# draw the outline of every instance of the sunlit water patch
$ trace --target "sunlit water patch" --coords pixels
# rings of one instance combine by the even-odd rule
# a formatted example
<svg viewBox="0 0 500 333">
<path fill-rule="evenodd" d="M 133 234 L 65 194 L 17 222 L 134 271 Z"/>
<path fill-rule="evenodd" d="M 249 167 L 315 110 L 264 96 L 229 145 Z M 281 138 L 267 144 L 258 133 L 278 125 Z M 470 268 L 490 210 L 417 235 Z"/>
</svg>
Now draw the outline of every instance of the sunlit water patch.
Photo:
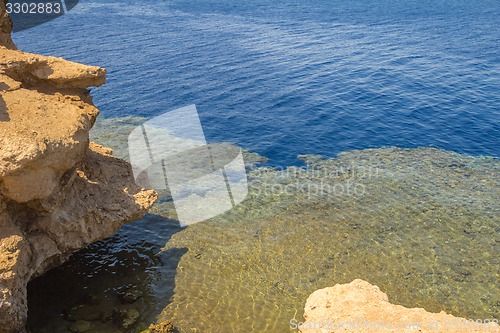
<svg viewBox="0 0 500 333">
<path fill-rule="evenodd" d="M 435 149 L 411 149 L 384 148 L 343 153 L 335 159 L 322 160 L 314 156 L 303 156 L 310 163 L 307 170 L 294 168 L 279 172 L 263 169 L 252 172 L 251 195 L 245 203 L 220 218 L 194 225 L 175 235 L 164 249 L 189 248 L 179 263 L 174 296 L 161 317 L 173 320 L 183 332 L 288 332 L 291 318 L 302 319 L 302 310 L 308 295 L 317 289 L 362 278 L 378 286 L 387 293 L 393 302 L 410 307 L 423 307 L 430 311 L 446 311 L 463 317 L 486 318 L 499 314 L 498 263 L 498 239 L 500 208 L 497 198 L 500 194 L 499 164 L 497 160 L 464 156 Z"/>
</svg>

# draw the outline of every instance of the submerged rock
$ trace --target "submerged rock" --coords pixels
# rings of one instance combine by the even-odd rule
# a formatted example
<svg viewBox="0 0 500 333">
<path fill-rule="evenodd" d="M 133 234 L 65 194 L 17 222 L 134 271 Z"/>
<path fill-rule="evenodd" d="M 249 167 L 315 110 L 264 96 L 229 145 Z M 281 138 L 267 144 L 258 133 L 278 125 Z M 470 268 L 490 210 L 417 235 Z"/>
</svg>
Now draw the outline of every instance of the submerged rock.
<svg viewBox="0 0 500 333">
<path fill-rule="evenodd" d="M 470 322 L 466 319 L 457 317 L 447 314 L 443 311 L 439 313 L 431 313 L 421 308 L 408 308 L 390 303 L 387 295 L 381 291 L 378 287 L 360 279 L 357 279 L 347 284 L 338 284 L 333 287 L 318 290 L 311 294 L 307 300 L 304 312 L 305 323 L 293 323 L 303 333 L 368 332 L 430 332 L 480 332 L 487 333 L 500 332 L 498 324 L 490 322 Z"/>
<path fill-rule="evenodd" d="M 83 304 L 92 305 L 97 305 L 101 304 L 102 300 L 102 296 L 97 294 L 87 294 L 82 298 L 82 302 Z"/>
<path fill-rule="evenodd" d="M 97 308 L 93 306 L 87 305 L 78 305 L 68 310 L 65 314 L 65 319 L 69 321 L 96 321 L 102 319 L 103 315 L 102 311 Z"/>
<path fill-rule="evenodd" d="M 67 326 L 68 330 L 74 333 L 79 333 L 86 332 L 90 330 L 92 326 L 90 322 L 82 320 L 80 320 L 70 324 Z"/>
<path fill-rule="evenodd" d="M 142 298 L 142 293 L 140 290 L 133 288 L 129 288 L 119 293 L 119 298 L 122 304 L 130 304 L 135 303 L 141 296 Z"/>
<path fill-rule="evenodd" d="M 135 309 L 118 308 L 114 308 L 113 311 L 113 319 L 114 323 L 121 327 L 125 329 L 129 329 L 130 328 L 136 324 L 140 316 L 140 313 Z"/>
<path fill-rule="evenodd" d="M 140 332 L 143 333 L 172 333 L 174 332 L 174 328 L 173 324 L 169 321 L 168 320 L 157 324 L 151 324 L 147 330 Z"/>
</svg>

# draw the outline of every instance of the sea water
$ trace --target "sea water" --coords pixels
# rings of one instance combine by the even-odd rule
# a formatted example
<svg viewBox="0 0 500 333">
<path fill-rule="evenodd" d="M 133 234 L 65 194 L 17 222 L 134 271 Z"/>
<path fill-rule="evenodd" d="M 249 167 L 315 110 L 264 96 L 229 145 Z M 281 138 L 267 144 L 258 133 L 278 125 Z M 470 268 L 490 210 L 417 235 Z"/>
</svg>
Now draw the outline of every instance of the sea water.
<svg viewBox="0 0 500 333">
<path fill-rule="evenodd" d="M 306 297 L 316 289 L 361 278 L 380 286 L 394 303 L 478 319 L 491 318 L 500 312 L 498 281 L 499 181 L 500 87 L 500 11 L 494 1 L 279 1 L 82 1 L 71 12 L 47 24 L 13 35 L 18 47 L 26 51 L 65 57 L 71 60 L 108 68 L 108 84 L 91 90 L 96 106 L 102 111 L 91 139 L 114 148 L 117 156 L 127 158 L 127 136 L 133 128 L 148 119 L 179 107 L 196 103 L 208 142 L 229 142 L 245 149 L 247 161 L 268 161 L 257 165 L 249 163 L 250 194 L 245 202 L 220 217 L 185 228 L 178 227 L 171 199 L 165 194 L 147 217 L 126 227 L 116 236 L 95 244 L 73 256 L 68 263 L 30 283 L 30 326 L 33 332 L 65 332 L 68 324 L 61 315 L 90 293 L 100 295 L 99 310 L 106 314 L 119 304 L 119 294 L 129 286 L 141 290 L 142 297 L 130 306 L 141 310 L 137 331 L 156 319 L 171 319 L 181 332 L 289 332 L 291 318 L 301 320 Z M 111 331 L 118 329 L 111 322 L 93 321 L 93 331 Z"/>
</svg>

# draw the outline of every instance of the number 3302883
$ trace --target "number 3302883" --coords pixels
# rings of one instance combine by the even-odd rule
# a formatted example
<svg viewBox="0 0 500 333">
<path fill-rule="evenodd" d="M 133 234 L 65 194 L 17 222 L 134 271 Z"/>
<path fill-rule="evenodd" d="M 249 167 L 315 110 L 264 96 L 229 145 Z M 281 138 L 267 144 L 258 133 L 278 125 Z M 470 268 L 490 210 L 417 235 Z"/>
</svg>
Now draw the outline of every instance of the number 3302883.
<svg viewBox="0 0 500 333">
<path fill-rule="evenodd" d="M 61 3 L 57 2 L 53 3 L 47 2 L 49 3 L 6 3 L 6 12 L 9 14 L 59 14 L 62 12 Z"/>
</svg>

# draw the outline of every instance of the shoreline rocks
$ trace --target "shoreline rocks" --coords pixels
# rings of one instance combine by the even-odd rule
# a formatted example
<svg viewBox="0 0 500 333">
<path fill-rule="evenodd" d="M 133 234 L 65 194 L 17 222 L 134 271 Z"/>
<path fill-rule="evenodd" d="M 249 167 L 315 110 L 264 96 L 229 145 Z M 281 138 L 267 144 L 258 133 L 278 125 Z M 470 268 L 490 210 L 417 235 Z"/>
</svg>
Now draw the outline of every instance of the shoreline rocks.
<svg viewBox="0 0 500 333">
<path fill-rule="evenodd" d="M 82 65 L 58 58 L 30 54 L 18 51 L 9 36 L 13 25 L 5 12 L 5 2 L 1 0 L 0 5 L 0 333 L 23 332 L 27 316 L 27 282 L 63 262 L 74 252 L 92 243 L 112 235 L 118 231 L 122 225 L 142 217 L 158 198 L 156 192 L 138 187 L 135 183 L 130 165 L 126 162 L 113 157 L 111 149 L 89 142 L 89 133 L 99 113 L 93 104 L 87 87 L 104 85 L 106 72 L 103 68 Z M 87 325 L 80 322 L 77 329 L 84 329 Z"/>
<path fill-rule="evenodd" d="M 12 20 L 10 18 L 7 14 L 5 10 L 5 6 L 7 2 L 6 0 L 0 0 L 0 45 L 4 46 L 10 49 L 17 49 L 11 38 L 10 34 L 12 30 L 13 26 Z"/>
<path fill-rule="evenodd" d="M 437 332 L 443 332 L 496 333 L 500 332 L 499 326 L 492 322 L 478 322 L 471 323 L 466 319 L 460 318 L 447 314 L 443 311 L 439 313 L 431 313 L 421 308 L 408 308 L 390 303 L 387 295 L 381 291 L 378 287 L 360 279 L 357 279 L 347 284 L 338 284 L 333 287 L 318 290 L 311 294 L 307 300 L 304 312 L 305 322 L 293 324 L 303 333 L 372 332 L 390 332 L 409 333 L 420 332 L 424 333 Z"/>
</svg>

